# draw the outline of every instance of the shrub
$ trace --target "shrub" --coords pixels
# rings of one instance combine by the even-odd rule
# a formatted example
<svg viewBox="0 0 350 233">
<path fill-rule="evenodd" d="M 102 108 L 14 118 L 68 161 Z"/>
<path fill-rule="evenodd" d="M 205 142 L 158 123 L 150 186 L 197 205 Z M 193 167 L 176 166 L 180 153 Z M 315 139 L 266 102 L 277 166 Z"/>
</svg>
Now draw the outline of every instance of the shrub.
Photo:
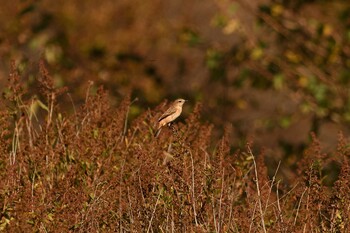
<svg viewBox="0 0 350 233">
<path fill-rule="evenodd" d="M 85 103 L 72 113 L 62 112 L 57 97 L 66 94 L 66 89 L 56 89 L 45 67 L 42 63 L 38 83 L 41 89 L 36 97 L 27 95 L 13 63 L 8 86 L 4 93 L 4 101 L 1 106 L 0 119 L 1 134 L 0 139 L 0 202 L 2 207 L 0 225 L 2 231 L 19 232 L 43 231 L 52 232 L 56 231 L 97 232 L 124 231 L 139 232 L 296 232 L 345 232 L 350 223 L 349 154 L 348 142 L 340 134 L 338 150 L 333 154 L 322 154 L 320 144 L 315 136 L 300 161 L 294 182 L 285 182 L 280 178 L 280 162 L 270 177 L 265 162 L 265 152 L 255 153 L 256 148 L 250 142 L 240 151 L 232 152 L 229 140 L 230 128 L 226 129 L 224 136 L 216 143 L 211 135 L 213 125 L 201 123 L 200 114 L 201 105 L 197 104 L 193 112 L 184 123 L 176 123 L 170 128 L 164 129 L 158 139 L 153 136 L 154 123 L 161 111 L 165 109 L 164 104 L 143 113 L 129 122 L 129 110 L 133 103 L 130 95 L 124 97 L 119 106 L 114 107 L 109 103 L 108 94 L 101 86 L 94 95 L 87 91 Z M 326 185 L 324 181 L 327 175 L 325 168 L 331 161 L 338 165 L 340 172 L 333 185 Z"/>
</svg>

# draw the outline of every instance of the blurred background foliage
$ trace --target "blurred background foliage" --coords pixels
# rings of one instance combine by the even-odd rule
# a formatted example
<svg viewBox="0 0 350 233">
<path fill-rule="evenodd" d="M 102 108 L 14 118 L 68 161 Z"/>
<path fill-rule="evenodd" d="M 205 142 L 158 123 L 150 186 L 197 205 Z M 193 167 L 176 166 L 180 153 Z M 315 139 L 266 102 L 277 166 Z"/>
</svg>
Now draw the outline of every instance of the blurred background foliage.
<svg viewBox="0 0 350 233">
<path fill-rule="evenodd" d="M 135 116 L 167 99 L 182 97 L 191 100 L 185 109 L 184 116 L 188 115 L 197 101 L 203 102 L 202 120 L 215 124 L 215 135 L 220 136 L 224 128 L 232 127 L 231 142 L 236 147 L 241 147 L 248 140 L 254 140 L 256 146 L 265 147 L 268 155 L 275 162 L 286 156 L 293 164 L 308 143 L 311 130 L 317 134 L 325 150 L 335 148 L 339 130 L 348 135 L 350 119 L 350 1 L 298 0 L 269 0 L 247 1 L 240 0 L 182 1 L 140 0 L 66 1 L 60 0 L 54 1 L 40 0 L 36 1 L 14 0 L 3 1 L 0 10 L 0 84 L 4 87 L 8 76 L 11 60 L 15 60 L 22 77 L 30 93 L 36 93 L 39 60 L 44 58 L 57 87 L 67 86 L 74 101 L 78 106 L 84 100 L 89 81 L 93 81 L 96 87 L 102 85 L 109 90 L 112 103 L 118 103 L 129 91 L 140 100 L 131 107 L 131 115 Z M 67 111 L 71 111 L 72 105 L 68 96 L 64 96 L 59 100 L 66 103 Z"/>
</svg>

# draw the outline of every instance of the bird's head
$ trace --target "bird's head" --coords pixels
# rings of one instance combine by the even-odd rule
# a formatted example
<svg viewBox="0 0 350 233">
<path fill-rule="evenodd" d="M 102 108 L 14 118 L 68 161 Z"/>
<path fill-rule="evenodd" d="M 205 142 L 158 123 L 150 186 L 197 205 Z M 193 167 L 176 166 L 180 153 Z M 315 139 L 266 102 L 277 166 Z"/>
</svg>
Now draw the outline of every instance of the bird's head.
<svg viewBox="0 0 350 233">
<path fill-rule="evenodd" d="M 175 104 L 179 106 L 182 106 L 187 100 L 182 99 L 180 98 L 181 99 L 177 99 L 174 101 L 174 105 Z"/>
</svg>

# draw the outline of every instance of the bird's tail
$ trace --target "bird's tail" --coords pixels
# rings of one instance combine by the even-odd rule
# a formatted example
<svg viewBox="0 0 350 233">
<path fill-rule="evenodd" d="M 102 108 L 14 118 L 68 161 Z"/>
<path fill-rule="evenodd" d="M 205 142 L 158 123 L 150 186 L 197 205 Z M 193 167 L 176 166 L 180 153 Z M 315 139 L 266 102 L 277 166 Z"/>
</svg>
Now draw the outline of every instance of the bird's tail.
<svg viewBox="0 0 350 233">
<path fill-rule="evenodd" d="M 154 137 L 158 137 L 162 128 L 163 127 L 159 127 L 156 132 L 155 131 Z"/>
</svg>

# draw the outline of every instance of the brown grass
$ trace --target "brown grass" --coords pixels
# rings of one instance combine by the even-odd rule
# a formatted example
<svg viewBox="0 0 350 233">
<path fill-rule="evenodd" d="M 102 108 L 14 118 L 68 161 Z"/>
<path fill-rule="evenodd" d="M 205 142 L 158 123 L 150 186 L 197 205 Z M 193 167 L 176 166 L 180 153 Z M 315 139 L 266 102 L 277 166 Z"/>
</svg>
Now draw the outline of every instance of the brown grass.
<svg viewBox="0 0 350 233">
<path fill-rule="evenodd" d="M 184 123 L 175 123 L 172 128 L 164 129 L 158 138 L 153 137 L 154 120 L 165 107 L 164 103 L 129 122 L 129 109 L 135 102 L 127 95 L 117 107 L 112 107 L 108 101 L 108 94 L 100 87 L 95 95 L 87 91 L 85 103 L 71 114 L 61 112 L 57 97 L 67 94 L 65 89 L 56 89 L 45 67 L 41 64 L 39 83 L 40 91 L 35 98 L 27 95 L 13 63 L 8 86 L 5 92 L 0 114 L 0 198 L 1 210 L 0 231 L 17 232 L 98 232 L 124 231 L 131 232 L 345 232 L 350 226 L 350 169 L 349 165 L 350 153 L 348 143 L 340 134 L 338 150 L 331 154 L 322 154 L 316 136 L 312 136 L 313 141 L 298 164 L 297 179 L 288 184 L 278 178 L 280 165 L 274 168 L 273 176 L 269 176 L 265 161 L 265 152 L 256 153 L 251 142 L 241 151 L 232 152 L 228 139 L 231 129 L 227 128 L 221 140 L 215 143 L 211 137 L 212 125 L 200 123 L 200 104 L 196 105 L 193 112 Z M 331 160 L 340 166 L 340 173 L 333 186 L 325 185 L 323 181 L 327 175 L 324 168 Z"/>
</svg>

